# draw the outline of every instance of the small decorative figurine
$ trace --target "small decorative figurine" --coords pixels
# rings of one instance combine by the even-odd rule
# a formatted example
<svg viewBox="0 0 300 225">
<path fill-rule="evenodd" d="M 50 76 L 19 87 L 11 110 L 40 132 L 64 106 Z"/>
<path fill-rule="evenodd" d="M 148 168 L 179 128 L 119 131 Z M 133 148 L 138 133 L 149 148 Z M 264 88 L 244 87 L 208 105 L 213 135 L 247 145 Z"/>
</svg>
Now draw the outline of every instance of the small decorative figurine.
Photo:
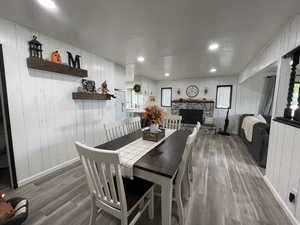
<svg viewBox="0 0 300 225">
<path fill-rule="evenodd" d="M 101 89 L 101 93 L 104 94 L 108 94 L 109 93 L 109 89 L 106 87 L 108 86 L 106 80 L 101 84 L 101 88 L 99 89 Z"/>
<path fill-rule="evenodd" d="M 208 88 L 206 87 L 205 87 L 204 92 L 205 96 L 208 92 Z"/>
<path fill-rule="evenodd" d="M 108 88 L 108 86 L 106 80 L 102 83 L 101 82 L 101 87 L 97 89 L 98 92 L 102 94 L 108 95 L 113 98 L 116 98 L 116 96 L 113 96 L 115 95 L 108 93 L 110 92 Z"/>
<path fill-rule="evenodd" d="M 75 68 L 80 69 L 80 57 L 82 56 L 76 55 L 74 60 L 72 53 L 67 51 L 68 57 L 68 63 L 71 68 Z"/>
<path fill-rule="evenodd" d="M 61 64 L 62 62 L 61 57 L 58 51 L 56 51 L 52 53 L 51 56 L 51 61 L 54 63 Z"/>
<path fill-rule="evenodd" d="M 37 36 L 34 35 L 32 40 L 28 42 L 29 46 L 30 57 L 43 58 L 42 53 L 43 52 L 42 48 L 42 44 L 37 40 Z"/>
</svg>

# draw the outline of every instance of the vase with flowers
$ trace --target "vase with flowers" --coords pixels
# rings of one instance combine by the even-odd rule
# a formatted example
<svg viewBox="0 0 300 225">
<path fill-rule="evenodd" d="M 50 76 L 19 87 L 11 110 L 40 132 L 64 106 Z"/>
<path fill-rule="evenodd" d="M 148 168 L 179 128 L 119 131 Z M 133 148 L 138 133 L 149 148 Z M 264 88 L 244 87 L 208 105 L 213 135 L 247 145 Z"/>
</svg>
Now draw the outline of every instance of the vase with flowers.
<svg viewBox="0 0 300 225">
<path fill-rule="evenodd" d="M 146 107 L 143 115 L 143 119 L 144 119 L 151 122 L 150 128 L 150 132 L 153 133 L 161 132 L 160 131 L 159 126 L 162 122 L 164 118 L 165 114 L 164 110 L 156 105 L 151 105 L 153 106 Z"/>
</svg>

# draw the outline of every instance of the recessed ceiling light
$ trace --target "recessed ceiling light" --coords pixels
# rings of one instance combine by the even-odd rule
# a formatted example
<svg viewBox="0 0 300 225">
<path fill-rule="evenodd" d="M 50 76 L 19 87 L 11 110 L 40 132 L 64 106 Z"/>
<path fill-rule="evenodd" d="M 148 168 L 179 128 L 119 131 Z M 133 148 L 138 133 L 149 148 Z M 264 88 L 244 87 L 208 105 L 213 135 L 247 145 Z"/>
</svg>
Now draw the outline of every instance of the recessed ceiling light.
<svg viewBox="0 0 300 225">
<path fill-rule="evenodd" d="M 144 62 L 145 60 L 146 59 L 142 56 L 139 56 L 137 59 L 138 62 Z"/>
<path fill-rule="evenodd" d="M 56 3 L 52 0 L 38 0 L 38 3 L 44 7 L 48 9 L 56 9 L 57 7 Z"/>
<path fill-rule="evenodd" d="M 165 73 L 165 76 L 168 77 L 171 75 L 169 73 Z"/>
<path fill-rule="evenodd" d="M 217 43 L 213 43 L 209 45 L 208 49 L 211 51 L 215 51 L 219 49 L 219 44 Z"/>
<path fill-rule="evenodd" d="M 210 73 L 214 73 L 218 71 L 217 70 L 216 68 L 211 68 L 210 71 Z"/>
</svg>

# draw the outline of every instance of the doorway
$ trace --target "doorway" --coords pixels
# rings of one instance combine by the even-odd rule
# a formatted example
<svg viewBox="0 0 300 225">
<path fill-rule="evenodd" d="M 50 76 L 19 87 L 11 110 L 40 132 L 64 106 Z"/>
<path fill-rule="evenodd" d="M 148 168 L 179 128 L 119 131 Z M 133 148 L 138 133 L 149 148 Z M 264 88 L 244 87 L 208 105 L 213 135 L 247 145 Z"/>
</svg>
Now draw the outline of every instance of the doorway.
<svg viewBox="0 0 300 225">
<path fill-rule="evenodd" d="M 6 84 L 5 70 L 4 66 L 3 53 L 3 49 L 0 43 L 0 78 L 1 76 L 0 83 L 0 192 L 6 192 L 9 188 L 18 188 L 15 167 L 15 163 L 14 159 L 13 148 L 11 133 L 10 119 L 9 115 L 8 102 Z"/>
</svg>

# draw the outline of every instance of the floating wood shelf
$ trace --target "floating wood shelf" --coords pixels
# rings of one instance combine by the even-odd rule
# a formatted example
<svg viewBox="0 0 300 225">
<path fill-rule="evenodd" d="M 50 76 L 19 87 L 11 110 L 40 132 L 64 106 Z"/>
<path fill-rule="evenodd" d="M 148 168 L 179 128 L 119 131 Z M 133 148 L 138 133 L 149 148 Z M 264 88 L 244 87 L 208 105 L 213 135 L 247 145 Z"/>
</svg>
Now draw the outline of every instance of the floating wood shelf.
<svg viewBox="0 0 300 225">
<path fill-rule="evenodd" d="M 60 64 L 54 63 L 50 61 L 38 58 L 33 57 L 29 57 L 28 59 L 27 57 L 27 64 L 28 68 L 29 68 L 46 71 L 50 72 L 54 72 L 63 74 L 81 77 L 87 77 L 88 75 L 88 71 L 83 69 L 78 69 L 69 67 L 69 66 L 64 64 Z"/>
<path fill-rule="evenodd" d="M 74 92 L 72 93 L 72 97 L 73 99 L 90 100 L 111 100 L 111 96 L 110 95 L 95 93 L 78 92 Z"/>
</svg>

